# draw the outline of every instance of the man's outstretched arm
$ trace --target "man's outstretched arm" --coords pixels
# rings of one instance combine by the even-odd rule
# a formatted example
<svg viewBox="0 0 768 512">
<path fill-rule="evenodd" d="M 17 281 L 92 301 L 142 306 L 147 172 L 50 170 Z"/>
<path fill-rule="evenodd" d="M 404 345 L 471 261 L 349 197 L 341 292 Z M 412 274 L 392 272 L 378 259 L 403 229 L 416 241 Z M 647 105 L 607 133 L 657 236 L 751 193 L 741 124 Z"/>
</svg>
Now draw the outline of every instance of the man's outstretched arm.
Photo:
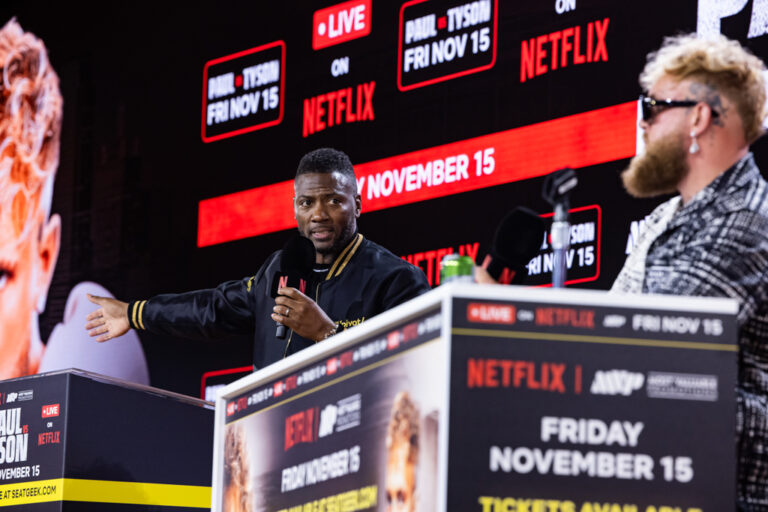
<svg viewBox="0 0 768 512">
<path fill-rule="evenodd" d="M 89 331 L 89 336 L 96 337 L 96 341 L 103 342 L 121 336 L 130 330 L 130 324 L 128 318 L 128 303 L 115 299 L 87 294 L 89 300 L 101 307 L 87 315 L 85 328 Z"/>
<path fill-rule="evenodd" d="M 86 318 L 86 329 L 90 330 L 90 336 L 98 336 L 97 341 L 105 341 L 121 336 L 131 328 L 172 336 L 197 339 L 209 339 L 252 333 L 254 326 L 254 313 L 253 296 L 258 286 L 254 277 L 223 283 L 215 288 L 176 294 L 164 294 L 155 296 L 147 300 L 135 301 L 130 303 L 99 297 L 93 297 L 89 299 L 101 307 Z"/>
</svg>

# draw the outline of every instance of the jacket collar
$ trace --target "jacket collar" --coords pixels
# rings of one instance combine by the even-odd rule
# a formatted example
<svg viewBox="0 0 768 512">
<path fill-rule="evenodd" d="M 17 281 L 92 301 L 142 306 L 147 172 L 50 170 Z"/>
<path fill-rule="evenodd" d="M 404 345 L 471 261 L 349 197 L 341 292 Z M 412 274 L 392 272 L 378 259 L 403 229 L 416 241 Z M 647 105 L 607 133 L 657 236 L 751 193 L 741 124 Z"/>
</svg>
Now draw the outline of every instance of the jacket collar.
<svg viewBox="0 0 768 512">
<path fill-rule="evenodd" d="M 728 169 L 721 174 L 706 187 L 697 193 L 687 205 L 683 206 L 671 221 L 670 227 L 679 225 L 688 222 L 692 215 L 699 215 L 702 210 L 710 210 L 711 205 L 717 205 L 713 210 L 719 210 L 731 208 L 742 199 L 748 184 L 760 174 L 754 161 L 752 153 L 750 152 Z"/>
<path fill-rule="evenodd" d="M 345 268 L 351 259 L 357 251 L 362 243 L 364 236 L 358 232 L 343 250 L 339 254 L 330 268 L 325 279 L 327 281 L 334 277 L 338 277 Z"/>
</svg>

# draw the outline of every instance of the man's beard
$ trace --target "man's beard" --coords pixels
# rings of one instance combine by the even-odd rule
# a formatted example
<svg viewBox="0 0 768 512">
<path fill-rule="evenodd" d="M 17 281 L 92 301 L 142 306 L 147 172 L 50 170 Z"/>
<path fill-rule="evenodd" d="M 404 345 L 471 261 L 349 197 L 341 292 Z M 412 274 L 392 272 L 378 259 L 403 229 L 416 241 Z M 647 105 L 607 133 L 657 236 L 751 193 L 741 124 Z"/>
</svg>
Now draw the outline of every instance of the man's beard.
<svg viewBox="0 0 768 512">
<path fill-rule="evenodd" d="M 357 232 L 357 225 L 349 224 L 344 227 L 344 228 L 339 237 L 334 240 L 331 246 L 323 248 L 315 247 L 316 252 L 321 255 L 330 255 L 337 256 L 348 245 L 350 241 Z"/>
<path fill-rule="evenodd" d="M 686 158 L 686 152 L 683 138 L 681 134 L 678 138 L 673 136 L 649 144 L 643 154 L 635 156 L 631 161 L 628 168 L 622 172 L 621 177 L 625 188 L 630 195 L 639 198 L 646 198 L 675 192 L 680 181 L 687 175 L 689 168 Z"/>
</svg>

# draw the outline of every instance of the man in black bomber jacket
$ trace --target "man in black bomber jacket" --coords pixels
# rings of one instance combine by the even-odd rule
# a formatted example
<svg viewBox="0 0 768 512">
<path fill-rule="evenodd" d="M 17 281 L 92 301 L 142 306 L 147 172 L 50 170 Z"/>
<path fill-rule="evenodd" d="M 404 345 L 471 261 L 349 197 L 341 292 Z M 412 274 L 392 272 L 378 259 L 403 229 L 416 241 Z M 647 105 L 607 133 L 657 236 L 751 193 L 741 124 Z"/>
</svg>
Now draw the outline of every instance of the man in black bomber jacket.
<svg viewBox="0 0 768 512">
<path fill-rule="evenodd" d="M 122 335 L 131 328 L 184 337 L 209 338 L 248 333 L 254 334 L 254 368 L 261 368 L 406 301 L 430 289 L 423 272 L 357 232 L 357 221 L 362 207 L 352 164 L 345 153 L 329 148 L 322 148 L 309 153 L 300 160 L 295 179 L 294 210 L 299 233 L 312 241 L 316 252 L 315 277 L 307 296 L 294 288 L 280 288 L 276 300 L 270 297 L 271 283 L 280 266 L 280 250 L 270 256 L 254 276 L 224 283 L 213 289 L 177 294 L 158 295 L 150 299 L 127 303 L 113 299 L 89 296 L 100 308 L 88 315 L 86 327 L 98 341 L 105 341 Z M 275 339 L 276 320 L 292 329 L 286 340 Z"/>
</svg>

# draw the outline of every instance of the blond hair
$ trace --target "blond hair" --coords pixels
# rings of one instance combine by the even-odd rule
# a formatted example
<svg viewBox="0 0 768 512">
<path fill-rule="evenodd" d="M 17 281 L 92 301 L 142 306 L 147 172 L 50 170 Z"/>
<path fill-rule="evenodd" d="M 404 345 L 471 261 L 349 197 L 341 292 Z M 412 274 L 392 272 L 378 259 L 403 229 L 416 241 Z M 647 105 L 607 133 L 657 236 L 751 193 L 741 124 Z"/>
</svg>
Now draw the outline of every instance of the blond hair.
<svg viewBox="0 0 768 512">
<path fill-rule="evenodd" d="M 389 423 L 386 441 L 386 446 L 390 450 L 397 446 L 406 449 L 407 456 L 407 460 L 414 464 L 418 462 L 419 446 L 419 411 L 417 406 L 406 391 L 401 391 L 396 396 L 394 400 Z"/>
<path fill-rule="evenodd" d="M 662 76 L 668 76 L 677 81 L 688 79 L 698 82 L 720 92 L 735 105 L 742 121 L 746 142 L 751 145 L 763 132 L 763 122 L 766 116 L 765 102 L 766 98 L 765 80 L 763 74 L 766 68 L 763 62 L 737 42 L 720 35 L 705 39 L 693 34 L 666 37 L 660 49 L 649 54 L 646 66 L 640 76 L 640 84 L 647 92 Z"/>
<path fill-rule="evenodd" d="M 60 136 L 63 102 L 59 87 L 59 79 L 49 62 L 46 49 L 43 42 L 30 33 L 24 32 L 14 17 L 0 31 L 0 216 L 10 216 L 15 236 L 20 239 L 28 233 L 30 228 L 29 217 L 40 206 L 47 216 L 50 212 L 54 175 L 58 165 Z"/>
<path fill-rule="evenodd" d="M 241 425 L 230 425 L 225 429 L 224 452 L 224 511 L 235 510 L 242 512 L 251 512 L 254 506 L 251 483 L 251 472 L 247 450 L 246 435 Z"/>
</svg>

